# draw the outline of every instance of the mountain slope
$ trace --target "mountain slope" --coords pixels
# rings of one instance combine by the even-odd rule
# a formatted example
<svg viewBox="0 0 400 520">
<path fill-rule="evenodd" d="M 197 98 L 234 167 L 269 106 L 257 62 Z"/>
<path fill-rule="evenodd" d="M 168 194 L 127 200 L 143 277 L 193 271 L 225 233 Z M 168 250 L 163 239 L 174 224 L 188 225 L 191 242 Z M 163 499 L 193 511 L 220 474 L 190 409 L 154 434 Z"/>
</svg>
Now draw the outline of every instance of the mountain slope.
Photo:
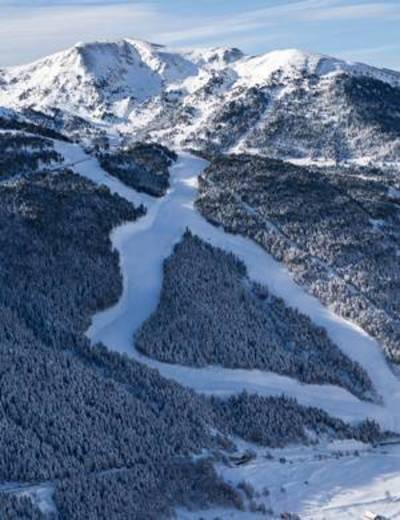
<svg viewBox="0 0 400 520">
<path fill-rule="evenodd" d="M 91 126 L 90 134 L 122 135 L 129 139 L 137 140 L 149 137 L 162 143 L 223 151 L 248 151 L 288 159 L 328 159 L 338 162 L 346 160 L 372 158 L 397 160 L 400 153 L 400 73 L 347 62 L 326 56 L 291 49 L 271 52 L 253 57 L 246 57 L 237 49 L 223 48 L 174 52 L 155 44 L 128 39 L 116 42 L 100 42 L 81 44 L 29 65 L 3 70 L 0 74 L 0 105 L 26 110 L 35 109 L 57 118 L 74 129 L 77 137 L 82 137 L 82 126 L 70 118 L 80 116 Z"/>
<path fill-rule="evenodd" d="M 29 155 L 38 148 L 44 163 L 50 146 L 66 159 L 50 171 L 37 166 L 10 173 L 4 182 L 0 179 L 0 315 L 1 403 L 0 510 L 0 518 L 53 518 L 19 497 L 30 496 L 29 488 L 48 489 L 48 498 L 60 519 L 114 518 L 131 519 L 175 518 L 174 509 L 178 506 L 197 509 L 212 505 L 233 514 L 230 509 L 237 507 L 246 519 L 256 507 L 264 508 L 261 497 L 254 504 L 238 486 L 233 487 L 219 478 L 212 465 L 215 459 L 231 466 L 246 458 L 240 443 L 248 441 L 263 449 L 310 442 L 318 437 L 325 441 L 349 439 L 371 442 L 385 439 L 375 422 L 366 421 L 358 425 L 350 425 L 314 407 L 302 406 L 291 398 L 276 396 L 265 397 L 238 392 L 229 399 L 202 396 L 150 369 L 150 360 L 143 364 L 111 352 L 99 344 L 91 346 L 85 334 L 91 319 L 108 312 L 120 296 L 125 301 L 124 267 L 111 243 L 110 232 L 118 226 L 141 227 L 152 243 L 151 257 L 158 261 L 157 246 L 165 251 L 163 241 L 178 238 L 169 219 L 161 218 L 166 224 L 162 239 L 145 224 L 156 216 L 151 213 L 166 204 L 142 194 L 139 198 L 149 206 L 146 218 L 143 206 L 130 204 L 140 195 L 103 171 L 96 160 L 85 155 L 79 146 L 33 137 L 40 143 L 19 147 L 24 132 L 0 132 L 0 145 L 9 150 L 14 137 L 16 151 Z M 125 328 L 138 320 L 146 306 L 141 290 L 151 294 L 151 278 L 148 269 L 133 292 L 140 298 L 140 305 L 130 307 L 131 314 L 122 316 Z M 133 247 L 129 256 L 132 265 L 150 264 L 145 248 Z M 192 215 L 193 205 L 181 199 L 181 205 Z M 132 335 L 128 334 L 129 351 L 134 352 Z M 108 325 L 123 333 L 117 320 Z M 367 409 L 376 405 L 363 402 Z M 173 366 L 176 375 L 181 367 Z M 205 277 L 202 282 L 211 289 Z"/>
<path fill-rule="evenodd" d="M 19 107 L 33 107 L 40 109 L 59 107 L 95 119 L 99 118 L 108 108 L 118 114 L 124 107 L 128 111 L 136 104 L 143 104 L 150 98 L 160 95 L 171 83 L 183 81 L 190 76 L 197 76 L 200 72 L 200 67 L 204 68 L 208 62 L 219 62 L 224 59 L 222 50 L 216 50 L 214 54 L 193 52 L 186 54 L 170 53 L 163 46 L 136 40 L 125 40 L 114 42 L 97 42 L 86 44 L 77 44 L 71 48 L 25 66 L 11 68 L 3 72 L 1 103 L 14 104 Z"/>
<path fill-rule="evenodd" d="M 221 96 L 218 110 L 214 110 L 204 121 L 199 132 L 190 135 L 188 140 L 194 140 L 205 148 L 211 145 L 220 150 L 261 152 L 272 157 L 294 159 L 330 159 L 338 161 L 369 156 L 388 158 L 391 154 L 398 156 L 398 139 L 400 127 L 398 114 L 399 86 L 400 75 L 378 70 L 367 66 L 348 63 L 324 56 L 289 49 L 239 61 L 234 68 L 239 77 L 229 91 L 229 97 Z"/>
<path fill-rule="evenodd" d="M 378 338 L 389 358 L 396 363 L 400 362 L 399 340 L 400 336 L 400 306 L 399 293 L 400 283 L 399 260 L 400 236 L 399 232 L 400 218 L 399 206 L 394 186 L 398 186 L 398 173 L 394 168 L 390 175 L 376 168 L 357 167 L 319 168 L 303 167 L 253 155 L 237 155 L 215 158 L 200 181 L 200 196 L 197 201 L 197 207 L 208 220 L 236 234 L 246 235 L 257 242 L 280 262 L 284 262 L 299 285 L 305 287 L 326 305 L 334 308 L 336 313 L 357 323 L 370 334 Z"/>
</svg>

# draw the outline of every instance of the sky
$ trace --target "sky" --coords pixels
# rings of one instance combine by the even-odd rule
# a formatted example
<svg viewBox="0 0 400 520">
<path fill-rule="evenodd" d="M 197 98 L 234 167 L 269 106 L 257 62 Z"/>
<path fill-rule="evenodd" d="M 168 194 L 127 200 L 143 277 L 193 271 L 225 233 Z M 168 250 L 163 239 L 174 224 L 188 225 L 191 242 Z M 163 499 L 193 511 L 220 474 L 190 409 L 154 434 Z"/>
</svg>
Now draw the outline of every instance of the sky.
<svg viewBox="0 0 400 520">
<path fill-rule="evenodd" d="M 26 63 L 71 46 L 78 42 L 128 37 L 139 38 L 167 45 L 173 48 L 223 46 L 238 47 L 248 54 L 256 54 L 272 50 L 294 47 L 333 55 L 347 59 L 400 70 L 400 0 L 177 0 L 139 1 L 131 0 L 0 0 L 0 67 Z"/>
</svg>

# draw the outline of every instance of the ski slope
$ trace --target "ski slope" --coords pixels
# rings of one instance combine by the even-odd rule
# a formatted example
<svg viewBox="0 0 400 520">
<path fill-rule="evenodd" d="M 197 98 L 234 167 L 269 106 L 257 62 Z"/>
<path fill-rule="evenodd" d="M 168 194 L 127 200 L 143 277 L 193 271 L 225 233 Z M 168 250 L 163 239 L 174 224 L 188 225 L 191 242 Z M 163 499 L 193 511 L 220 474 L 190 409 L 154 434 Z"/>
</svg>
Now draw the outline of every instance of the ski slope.
<svg viewBox="0 0 400 520">
<path fill-rule="evenodd" d="M 164 376 L 204 394 L 227 396 L 245 390 L 263 395 L 280 395 L 284 393 L 297 399 L 301 404 L 320 407 L 332 415 L 351 422 L 373 417 L 383 427 L 400 433 L 400 384 L 387 365 L 379 345 L 358 327 L 333 314 L 293 281 L 288 271 L 252 241 L 239 236 L 233 236 L 207 223 L 193 206 L 197 196 L 197 178 L 206 165 L 205 161 L 183 153 L 171 170 L 171 188 L 161 200 L 137 193 L 103 171 L 96 160 L 84 154 L 79 146 L 62 144 L 60 149 L 69 165 L 77 172 L 137 205 L 143 203 L 148 209 L 146 216 L 133 223 L 127 223 L 114 229 L 111 237 L 113 245 L 119 252 L 123 281 L 123 292 L 117 304 L 94 316 L 87 334 L 93 343 L 100 341 L 110 348 L 158 370 Z M 368 372 L 382 400 L 382 405 L 363 402 L 342 388 L 326 385 L 304 385 L 291 378 L 257 370 L 232 370 L 219 367 L 193 368 L 163 363 L 144 356 L 134 349 L 133 335 L 157 307 L 162 286 L 163 260 L 171 254 L 174 244 L 179 241 L 186 227 L 212 244 L 234 253 L 245 262 L 250 278 L 269 287 L 272 292 L 311 317 L 316 324 L 325 327 L 330 336 L 346 355 L 359 362 Z M 399 473 L 400 450 L 398 446 L 372 449 L 350 441 L 328 446 L 290 447 L 280 450 L 268 450 L 275 459 L 265 459 L 266 451 L 238 440 L 238 447 L 255 449 L 258 457 L 248 465 L 236 467 L 219 466 L 217 470 L 225 480 L 235 485 L 244 480 L 252 485 L 260 497 L 257 501 L 273 509 L 277 516 L 286 511 L 293 511 L 308 520 L 359 519 L 369 510 L 393 518 L 400 516 Z M 249 517 L 249 513 L 211 509 L 200 513 L 205 518 L 241 519 Z M 199 514 L 180 509 L 175 512 L 180 519 L 194 520 Z M 270 491 L 268 497 L 262 493 L 265 487 Z M 251 514 L 251 518 L 265 517 Z"/>
<path fill-rule="evenodd" d="M 303 405 L 318 406 L 330 414 L 350 422 L 359 421 L 368 417 L 377 420 L 383 428 L 400 433 L 400 382 L 389 368 L 377 342 L 358 327 L 337 316 L 294 282 L 286 268 L 249 239 L 231 234 L 211 225 L 199 214 L 194 205 L 197 195 L 197 180 L 207 163 L 203 160 L 181 152 L 178 162 L 171 168 L 171 187 L 166 196 L 160 199 L 137 193 L 103 171 L 96 160 L 86 156 L 78 145 L 58 145 L 68 164 L 73 165 L 75 171 L 97 183 L 106 185 L 111 190 L 136 205 L 143 203 L 148 209 L 147 215 L 136 222 L 125 224 L 114 229 L 111 237 L 113 245 L 119 252 L 123 281 L 123 294 L 116 305 L 93 316 L 91 326 L 87 333 L 92 342 L 101 342 L 112 350 L 125 354 L 159 371 L 164 377 L 172 379 L 201 393 L 228 396 L 245 390 L 263 395 L 287 395 L 295 398 Z M 134 334 L 157 307 L 161 290 L 163 262 L 171 253 L 187 227 L 194 233 L 213 245 L 235 254 L 246 264 L 250 279 L 265 285 L 275 294 L 310 317 L 316 324 L 325 328 L 331 338 L 346 355 L 358 362 L 367 370 L 382 400 L 382 405 L 361 401 L 344 389 L 329 385 L 305 385 L 292 378 L 258 370 L 228 369 L 216 366 L 197 368 L 168 364 L 144 356 L 135 350 L 133 343 Z"/>
</svg>

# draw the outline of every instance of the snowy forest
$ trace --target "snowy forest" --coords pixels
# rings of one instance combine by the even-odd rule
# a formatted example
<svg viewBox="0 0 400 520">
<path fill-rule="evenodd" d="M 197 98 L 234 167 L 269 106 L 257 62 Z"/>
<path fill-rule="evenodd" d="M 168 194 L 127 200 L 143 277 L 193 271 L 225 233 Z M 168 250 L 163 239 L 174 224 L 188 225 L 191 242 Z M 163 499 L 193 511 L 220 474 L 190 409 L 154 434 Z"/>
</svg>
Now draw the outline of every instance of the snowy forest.
<svg viewBox="0 0 400 520">
<path fill-rule="evenodd" d="M 127 185 L 140 192 L 144 192 L 157 197 L 164 195 L 169 186 L 169 168 L 176 159 L 176 154 L 165 147 L 160 145 L 149 143 L 136 143 L 125 149 L 120 149 L 113 151 L 99 151 L 98 155 L 100 163 L 104 170 L 110 174 L 118 178 Z"/>
<path fill-rule="evenodd" d="M 300 406 L 297 402 L 283 397 L 267 398 L 244 394 L 228 400 L 204 397 L 161 377 L 158 372 L 98 345 L 92 346 L 84 335 L 93 314 L 114 304 L 122 292 L 118 254 L 111 248 L 110 231 L 120 223 L 141 218 L 146 210 L 134 207 L 121 198 L 66 169 L 55 172 L 41 171 L 36 162 L 26 162 L 24 175 L 0 181 L 0 368 L 1 394 L 0 481 L 27 484 L 51 483 L 55 489 L 53 497 L 57 512 L 51 516 L 61 519 L 148 519 L 171 518 L 177 505 L 200 509 L 210 505 L 247 510 L 250 506 L 244 491 L 222 481 L 213 467 L 214 460 L 229 462 L 229 456 L 236 453 L 235 437 L 271 447 L 314 442 L 315 434 L 331 439 L 355 439 L 373 443 L 386 436 L 372 421 L 351 426 L 317 409 Z M 288 333 L 288 342 L 295 341 L 297 329 L 310 338 L 310 359 L 315 349 L 324 350 L 329 342 L 325 334 L 278 301 L 272 301 L 265 289 L 246 287 L 244 267 L 233 258 L 221 255 L 187 234 L 169 263 L 182 262 L 182 272 L 188 272 L 195 252 L 219 269 L 222 282 L 227 281 L 226 294 L 243 301 L 257 317 L 259 306 L 268 305 L 272 317 L 259 325 L 271 328 L 275 351 L 283 344 L 280 335 Z M 326 360 L 335 360 L 341 368 L 339 379 L 346 386 L 366 398 L 374 397 L 371 383 L 361 369 L 342 356 L 333 348 Z M 26 497 L 0 491 L 0 514 L 7 519 L 41 519 L 47 517 Z M 273 326 L 273 317 L 289 315 L 297 324 L 291 328 Z M 254 361 L 243 348 L 240 354 L 244 363 L 267 363 L 254 346 Z M 330 379 L 331 375 L 319 371 L 318 378 Z M 230 351 L 226 363 L 236 362 Z M 282 366 L 291 366 L 285 354 Z M 192 358 L 207 361 L 197 353 Z M 318 363 L 312 365 L 318 374 Z M 300 359 L 292 366 L 299 367 Z"/>
<path fill-rule="evenodd" d="M 234 155 L 227 157 L 216 157 L 200 181 L 200 195 L 197 205 L 202 214 L 213 223 L 222 224 L 227 230 L 251 237 L 276 258 L 287 265 L 298 283 L 305 286 L 323 302 L 344 317 L 354 321 L 381 341 L 389 359 L 399 363 L 400 357 L 399 349 L 400 329 L 399 320 L 400 302 L 399 298 L 400 280 L 398 261 L 400 218 L 395 169 L 351 166 L 325 168 L 303 167 L 258 156 Z"/>
<path fill-rule="evenodd" d="M 212 111 L 201 128 L 185 138 L 185 144 L 203 152 L 227 153 L 237 146 L 247 151 L 253 151 L 261 156 L 289 160 L 295 159 L 328 160 L 338 164 L 360 157 L 368 157 L 374 161 L 396 161 L 400 152 L 399 81 L 382 81 L 381 77 L 351 75 L 346 71 L 329 76 L 321 75 L 317 72 L 300 69 L 287 70 L 283 68 L 275 71 L 261 83 L 245 88 L 241 85 L 232 90 L 228 99 L 221 92 L 230 86 L 231 76 L 223 70 L 197 93 L 195 101 L 199 102 L 204 94 L 217 99 L 218 110 Z M 186 120 L 182 114 L 180 124 Z"/>
<path fill-rule="evenodd" d="M 6 131 L 1 131 L 0 138 L 0 178 L 4 179 L 38 170 L 40 168 L 44 169 L 62 162 L 62 157 L 54 150 L 53 141 L 32 134 L 18 133 Z"/>
<path fill-rule="evenodd" d="M 163 288 L 158 308 L 151 318 L 145 323 L 135 339 L 136 347 L 145 354 L 163 361 L 194 366 L 221 365 L 228 368 L 256 368 L 294 377 L 305 383 L 341 385 L 362 399 L 371 399 L 375 398 L 373 386 L 366 372 L 356 363 L 347 358 L 329 338 L 326 331 L 314 325 L 308 317 L 285 305 L 284 301 L 269 293 L 268 289 L 251 283 L 247 277 L 245 265 L 231 255 L 212 247 L 187 231 L 182 241 L 175 247 L 174 254 L 165 262 Z"/>
</svg>

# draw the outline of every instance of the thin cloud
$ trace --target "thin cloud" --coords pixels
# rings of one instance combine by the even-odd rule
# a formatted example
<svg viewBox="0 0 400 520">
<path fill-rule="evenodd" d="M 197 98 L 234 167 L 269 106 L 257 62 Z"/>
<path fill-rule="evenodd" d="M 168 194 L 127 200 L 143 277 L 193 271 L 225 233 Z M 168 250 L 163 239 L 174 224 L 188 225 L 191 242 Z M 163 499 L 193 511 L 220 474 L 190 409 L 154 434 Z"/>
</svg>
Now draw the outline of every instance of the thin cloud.
<svg viewBox="0 0 400 520">
<path fill-rule="evenodd" d="M 50 0 L 0 0 L 0 6 L 13 7 L 43 7 L 66 6 L 77 6 L 98 5 L 103 6 L 119 4 L 132 4 L 135 2 L 132 0 Z"/>
<path fill-rule="evenodd" d="M 160 27 L 157 23 L 157 12 L 152 5 L 144 4 L 126 5 L 120 4 L 111 6 L 81 7 L 66 7 L 60 6 L 49 8 L 44 7 L 32 8 L 2 8 L 0 20 L 0 56 L 4 61 L 0 65 L 5 66 L 29 61 L 70 46 L 79 41 L 114 39 L 126 37 L 137 37 L 144 38 L 155 29 Z"/>
<path fill-rule="evenodd" d="M 376 18 L 384 19 L 396 17 L 400 17 L 400 5 L 391 3 L 364 3 L 364 4 L 327 7 L 320 9 L 316 9 L 311 11 L 305 15 L 304 19 L 318 21 L 350 20 L 363 19 L 378 19 Z"/>
<path fill-rule="evenodd" d="M 377 47 L 356 48 L 348 49 L 337 53 L 337 56 L 341 58 L 353 61 L 365 62 L 378 67 L 386 66 L 385 67 L 396 70 L 400 69 L 400 62 L 399 58 L 400 50 L 400 44 L 387 44 L 389 45 L 375 46 Z"/>
<path fill-rule="evenodd" d="M 200 20 L 197 25 L 187 27 L 172 31 L 163 32 L 159 35 L 165 41 L 175 44 L 187 41 L 197 42 L 206 38 L 219 37 L 227 35 L 247 34 L 243 39 L 254 38 L 253 32 L 258 30 L 275 28 L 289 23 L 298 24 L 306 22 L 366 19 L 379 19 L 383 20 L 388 18 L 392 20 L 400 16 L 400 5 L 392 3 L 375 3 L 366 2 L 350 5 L 333 0 L 302 0 L 294 2 L 284 2 L 278 5 L 251 10 L 231 16 L 223 16 Z"/>
<path fill-rule="evenodd" d="M 251 10 L 233 15 L 229 15 L 214 17 L 200 19 L 196 25 L 182 27 L 177 30 L 163 32 L 159 35 L 163 40 L 173 44 L 189 41 L 196 41 L 211 37 L 220 37 L 223 35 L 234 35 L 238 33 L 248 33 L 247 36 L 251 36 L 251 31 L 270 28 L 276 26 L 283 20 L 287 21 L 301 17 L 305 17 L 306 13 L 318 7 L 324 7 L 331 3 L 330 0 L 304 0 L 295 2 L 285 2 L 278 6 L 273 6 L 259 9 Z"/>
<path fill-rule="evenodd" d="M 352 49 L 340 52 L 339 54 L 341 57 L 345 57 L 350 58 L 355 55 L 363 56 L 375 54 L 374 55 L 385 53 L 389 51 L 400 51 L 400 44 L 394 44 L 392 45 L 386 45 L 375 47 L 370 47 L 359 49 Z"/>
</svg>

